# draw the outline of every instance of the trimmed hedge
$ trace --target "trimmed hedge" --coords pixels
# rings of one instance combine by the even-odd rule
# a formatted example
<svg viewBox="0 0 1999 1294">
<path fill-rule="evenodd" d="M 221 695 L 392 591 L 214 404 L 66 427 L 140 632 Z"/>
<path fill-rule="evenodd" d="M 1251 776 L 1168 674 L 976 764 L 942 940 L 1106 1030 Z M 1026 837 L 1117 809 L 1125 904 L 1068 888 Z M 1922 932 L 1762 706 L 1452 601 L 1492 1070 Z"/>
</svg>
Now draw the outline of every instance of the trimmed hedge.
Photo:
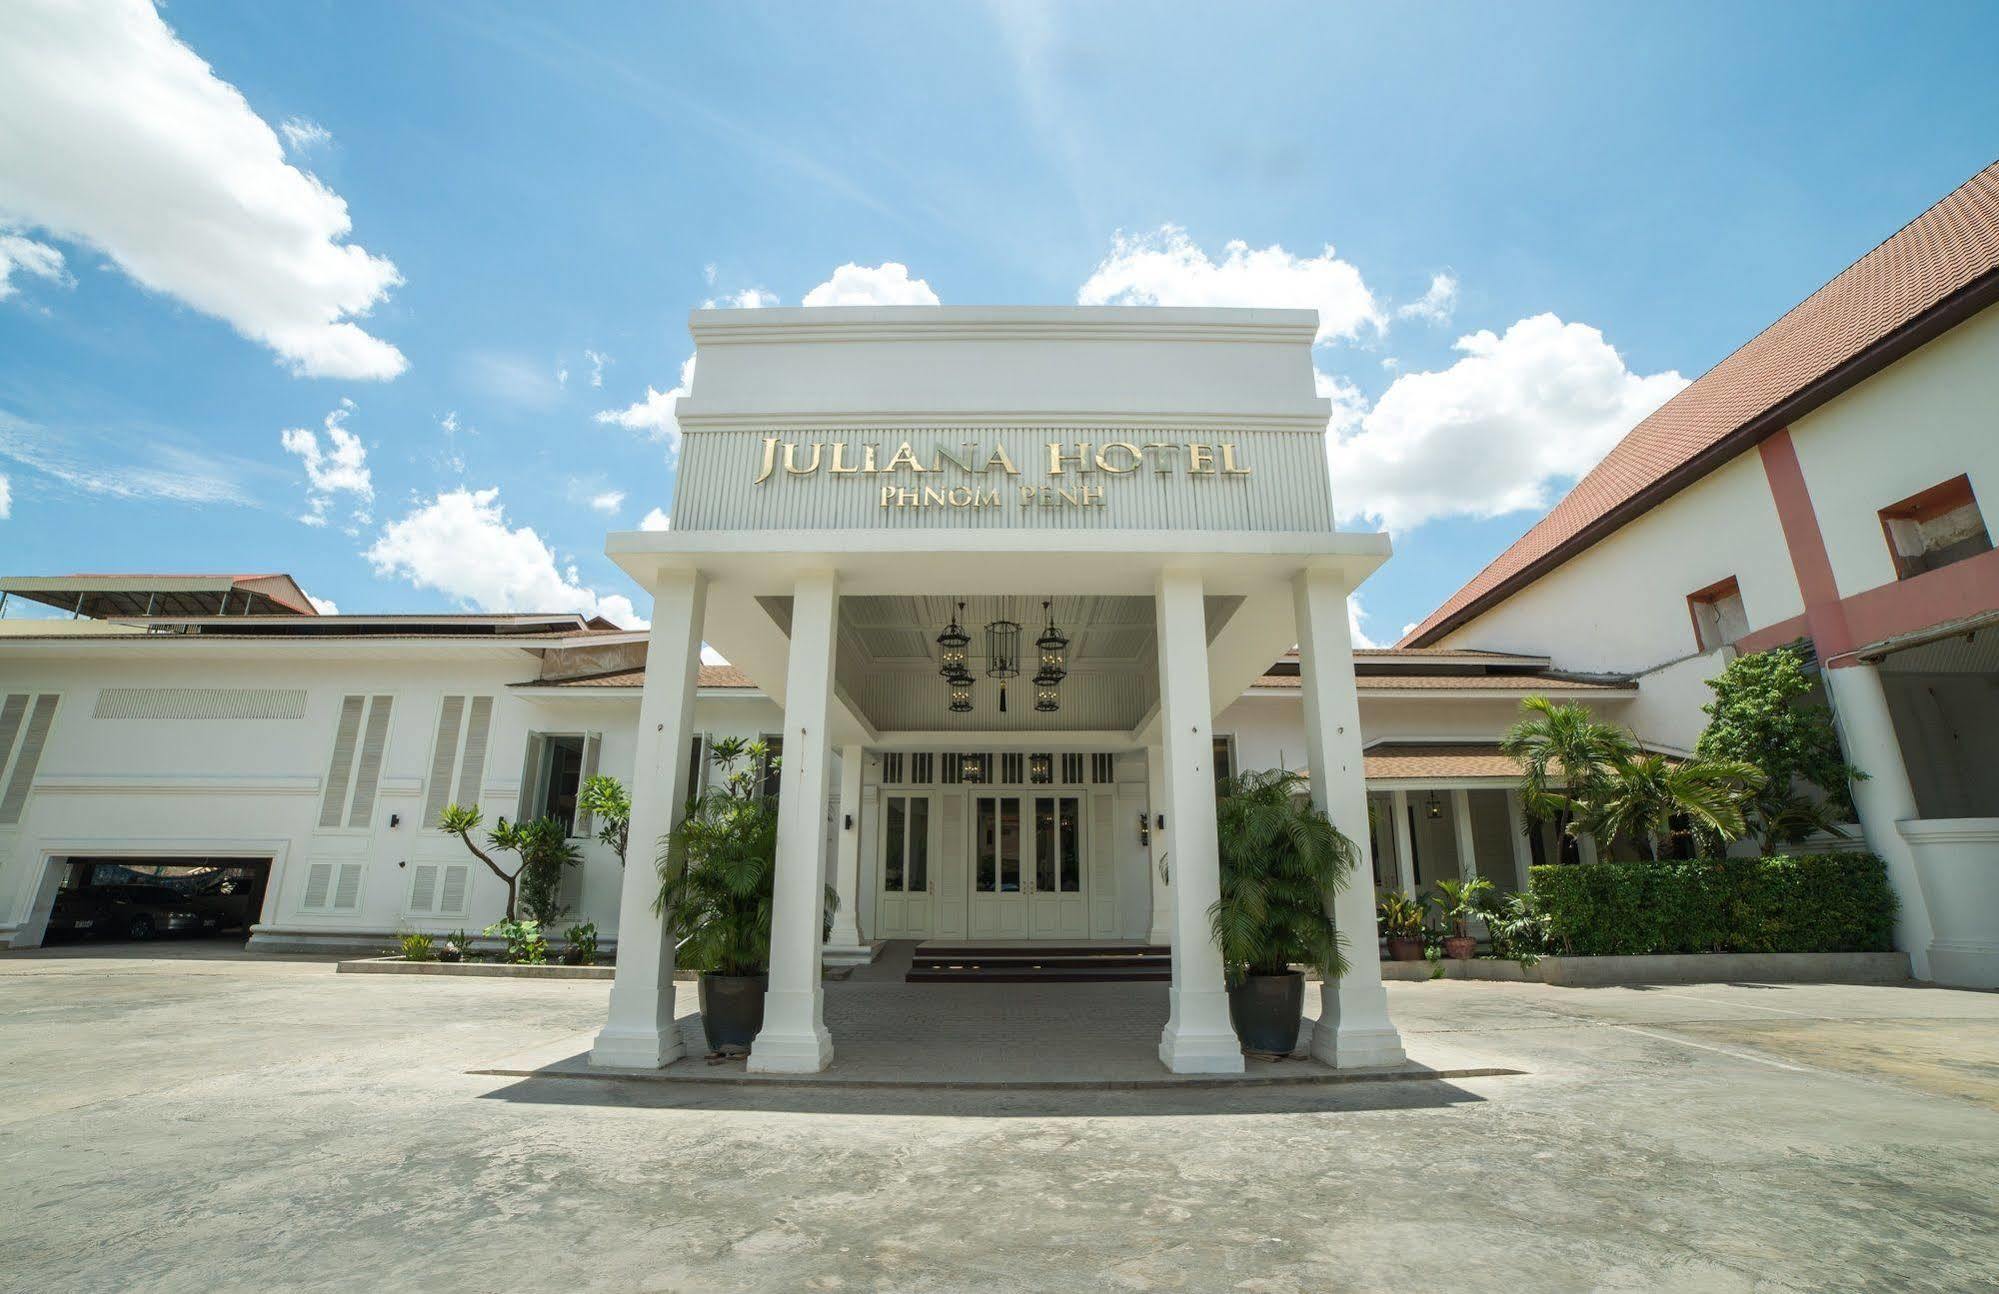
<svg viewBox="0 0 1999 1294">
<path fill-rule="evenodd" d="M 1532 894 L 1548 920 L 1551 950 L 1573 955 L 1635 955 L 1713 952 L 1772 952 L 1890 951 L 1897 903 L 1880 859 L 1866 853 L 1677 862 L 1601 862 L 1592 864 L 1534 866 L 1530 872 Z"/>
</svg>

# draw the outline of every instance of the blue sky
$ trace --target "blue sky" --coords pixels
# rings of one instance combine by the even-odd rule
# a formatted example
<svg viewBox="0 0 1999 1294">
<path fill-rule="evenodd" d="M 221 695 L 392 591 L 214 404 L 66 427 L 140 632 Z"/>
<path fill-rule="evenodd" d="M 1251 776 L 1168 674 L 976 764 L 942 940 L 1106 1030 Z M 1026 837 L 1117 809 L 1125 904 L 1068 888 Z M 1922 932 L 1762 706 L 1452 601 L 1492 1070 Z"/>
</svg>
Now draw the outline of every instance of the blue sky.
<svg viewBox="0 0 1999 1294">
<path fill-rule="evenodd" d="M 141 0 L 79 16 L 16 0 L 0 48 L 0 565 L 7 572 L 285 569 L 345 611 L 577 606 L 643 617 L 645 600 L 602 555 L 603 535 L 671 505 L 673 427 L 645 402 L 681 382 L 687 309 L 711 300 L 799 301 L 831 281 L 842 299 L 1051 304 L 1089 300 L 1322 305 L 1328 324 L 1316 362 L 1340 409 L 1332 432 L 1336 498 L 1351 522 L 1391 528 L 1398 556 L 1362 593 L 1367 635 L 1391 641 L 1515 537 L 1634 420 L 1999 153 L 1999 7 L 1842 5 L 1249 7 L 862 5 L 218 4 L 178 0 L 158 15 Z"/>
</svg>

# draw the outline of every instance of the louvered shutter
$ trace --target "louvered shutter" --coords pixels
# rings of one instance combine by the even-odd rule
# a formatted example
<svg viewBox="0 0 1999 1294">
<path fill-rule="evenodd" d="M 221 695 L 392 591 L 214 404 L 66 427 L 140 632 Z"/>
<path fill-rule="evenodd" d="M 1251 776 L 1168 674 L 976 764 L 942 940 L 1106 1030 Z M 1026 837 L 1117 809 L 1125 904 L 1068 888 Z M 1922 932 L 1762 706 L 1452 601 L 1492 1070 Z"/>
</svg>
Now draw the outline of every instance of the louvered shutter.
<svg viewBox="0 0 1999 1294">
<path fill-rule="evenodd" d="M 444 808 L 449 804 L 451 776 L 456 758 L 465 698 L 461 696 L 445 696 L 442 701 L 434 742 L 433 757 L 426 794 L 424 826 L 434 828 L 440 825 Z"/>
<path fill-rule="evenodd" d="M 479 805 L 486 758 L 493 701 L 489 695 L 471 698 L 467 732 L 458 782 L 457 803 L 470 807 Z"/>
<path fill-rule="evenodd" d="M 527 742 L 526 762 L 516 807 L 516 820 L 522 822 L 532 819 L 537 812 L 546 742 L 539 733 L 530 733 Z"/>
<path fill-rule="evenodd" d="M 324 909 L 327 905 L 332 885 L 334 865 L 326 862 L 314 862 L 308 869 L 307 883 L 300 907 L 310 910 Z"/>
<path fill-rule="evenodd" d="M 442 882 L 437 909 L 439 915 L 462 915 L 465 909 L 470 870 L 469 864 L 446 865 L 442 870 Z"/>
<path fill-rule="evenodd" d="M 582 789 L 597 772 L 602 733 L 586 733 L 581 759 L 578 788 L 580 801 Z M 594 833 L 594 815 L 579 805 L 574 830 L 574 835 L 588 837 Z"/>
<path fill-rule="evenodd" d="M 358 907 L 358 898 L 363 872 L 363 864 L 357 862 L 339 864 L 332 905 L 334 910 L 349 911 Z"/>
<path fill-rule="evenodd" d="M 412 884 L 408 910 L 413 915 L 428 915 L 437 908 L 437 887 L 439 867 L 435 864 L 418 864 L 412 868 Z"/>
<path fill-rule="evenodd" d="M 339 828 L 342 824 L 365 698 L 361 696 L 348 696 L 343 699 L 323 794 L 319 827 L 324 828 Z"/>
<path fill-rule="evenodd" d="M 4 794 L 0 796 L 0 824 L 14 824 L 19 822 L 54 716 L 58 699 L 57 694 L 41 694 L 35 699 Z M 0 759 L 4 759 L 4 747 L 0 747 Z"/>
<path fill-rule="evenodd" d="M 4 772 L 24 718 L 30 699 L 29 693 L 9 694 L 0 703 L 0 772 Z"/>
<path fill-rule="evenodd" d="M 352 807 L 347 820 L 348 827 L 370 827 L 389 726 L 393 697 L 388 695 L 376 695 L 372 700 L 369 710 L 356 773 Z"/>
</svg>

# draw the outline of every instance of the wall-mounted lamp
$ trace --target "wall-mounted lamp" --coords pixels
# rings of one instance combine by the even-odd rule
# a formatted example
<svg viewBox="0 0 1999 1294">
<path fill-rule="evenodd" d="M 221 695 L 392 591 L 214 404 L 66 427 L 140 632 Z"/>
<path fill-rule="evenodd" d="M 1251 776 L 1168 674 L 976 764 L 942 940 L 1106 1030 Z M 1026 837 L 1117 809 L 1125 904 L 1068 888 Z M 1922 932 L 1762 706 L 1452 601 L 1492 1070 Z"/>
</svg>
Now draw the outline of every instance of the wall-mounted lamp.
<svg viewBox="0 0 1999 1294">
<path fill-rule="evenodd" d="M 398 828 L 400 821 L 400 815 L 392 813 L 389 825 L 391 829 Z"/>
<path fill-rule="evenodd" d="M 1138 836 L 1140 847 L 1150 847 L 1150 822 L 1148 814 L 1141 810 L 1138 814 Z"/>
<path fill-rule="evenodd" d="M 1425 812 L 1428 819 L 1433 820 L 1439 820 L 1442 815 L 1442 805 L 1434 790 L 1429 795 L 1425 804 Z"/>
<path fill-rule="evenodd" d="M 844 825 L 845 829 L 851 831 L 854 826 L 853 816 L 849 813 L 844 815 Z"/>
<path fill-rule="evenodd" d="M 1165 816 L 1163 813 L 1156 816 L 1156 828 L 1162 831 L 1166 829 L 1166 823 Z"/>
</svg>

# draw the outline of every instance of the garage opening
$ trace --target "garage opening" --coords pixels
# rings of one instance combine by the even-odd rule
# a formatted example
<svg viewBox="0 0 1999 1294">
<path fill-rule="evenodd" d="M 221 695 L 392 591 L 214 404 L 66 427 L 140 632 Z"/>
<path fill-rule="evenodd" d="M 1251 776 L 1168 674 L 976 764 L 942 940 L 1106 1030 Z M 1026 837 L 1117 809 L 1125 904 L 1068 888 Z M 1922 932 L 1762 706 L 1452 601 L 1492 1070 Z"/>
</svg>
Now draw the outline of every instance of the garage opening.
<svg viewBox="0 0 1999 1294">
<path fill-rule="evenodd" d="M 170 939 L 226 940 L 240 946 L 261 912 L 270 869 L 270 859 L 176 857 L 169 859 L 76 857 L 62 860 L 63 876 L 51 912 L 44 941 L 146 941 Z"/>
</svg>

